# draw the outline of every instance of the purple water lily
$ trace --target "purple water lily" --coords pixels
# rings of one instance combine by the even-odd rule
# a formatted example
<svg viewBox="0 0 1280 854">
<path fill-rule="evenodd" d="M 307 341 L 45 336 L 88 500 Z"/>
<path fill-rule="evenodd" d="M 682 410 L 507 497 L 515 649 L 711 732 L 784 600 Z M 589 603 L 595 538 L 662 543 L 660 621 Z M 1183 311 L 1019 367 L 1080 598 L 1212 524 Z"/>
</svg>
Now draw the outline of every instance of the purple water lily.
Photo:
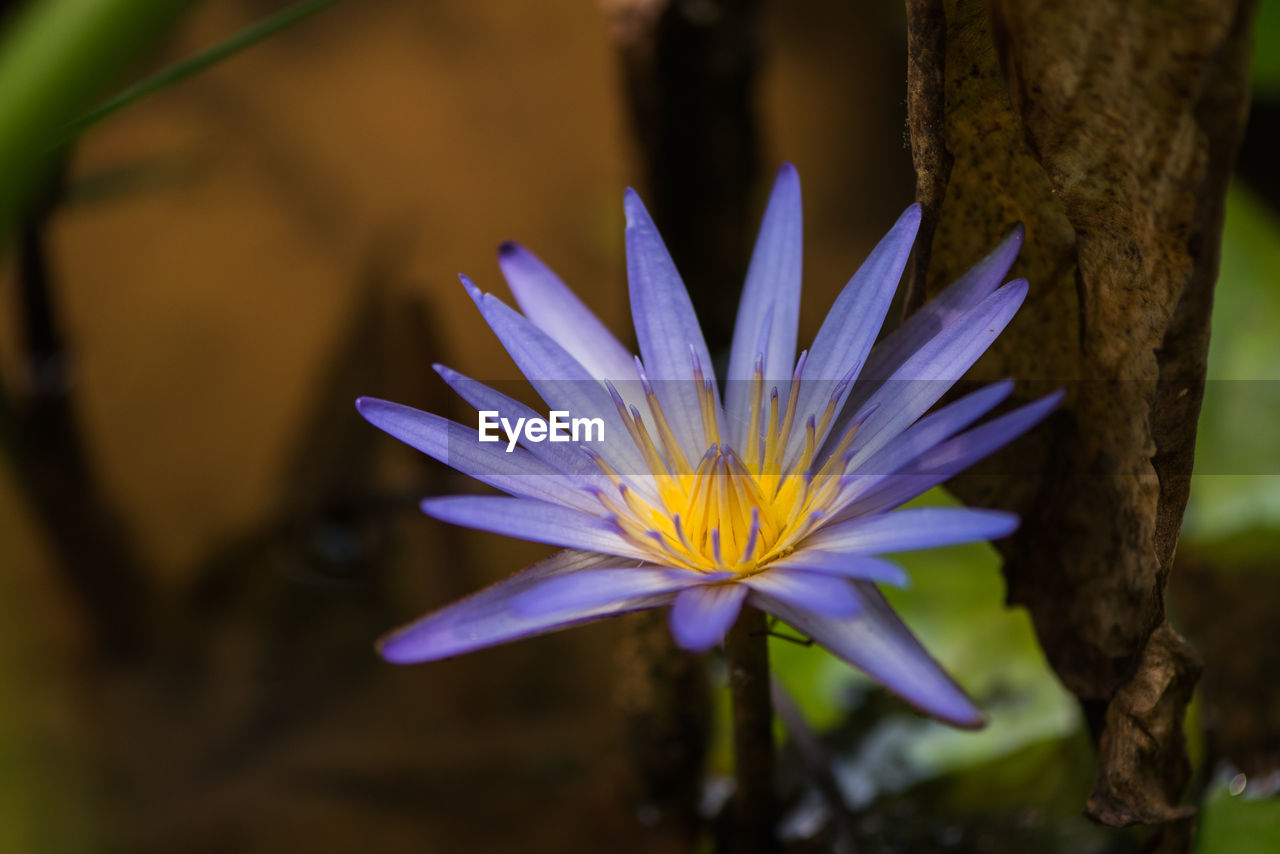
<svg viewBox="0 0 1280 854">
<path fill-rule="evenodd" d="M 1022 242 L 1018 228 L 978 264 L 880 342 L 875 342 L 916 235 L 921 210 L 910 206 L 838 296 L 810 349 L 796 357 L 802 242 L 799 178 L 789 164 L 777 176 L 745 281 L 722 396 L 688 294 L 649 215 L 633 190 L 625 194 L 627 269 L 640 358 L 634 357 L 546 266 L 520 246 L 504 244 L 498 260 L 523 315 L 462 278 L 479 311 L 550 409 L 595 417 L 601 426 L 592 440 L 551 442 L 517 431 L 510 442 L 478 442 L 478 430 L 394 403 L 363 397 L 356 405 L 371 424 L 507 495 L 428 498 L 421 508 L 437 519 L 568 549 L 389 634 L 379 643 L 383 657 L 398 664 L 434 660 L 619 614 L 668 605 L 672 635 L 686 649 L 699 652 L 719 644 L 745 604 L 779 618 L 929 714 L 959 726 L 980 726 L 983 717 L 887 604 L 876 584 L 906 584 L 903 569 L 878 555 L 1002 537 L 1016 529 L 1017 516 L 1000 511 L 960 508 L 895 509 L 1029 430 L 1055 407 L 1061 395 L 1052 395 L 973 426 L 1011 393 L 1012 381 L 996 382 L 927 413 L 1002 331 L 1027 295 L 1024 279 L 1001 285 Z M 439 365 L 444 380 L 475 408 L 516 421 L 539 417 L 530 408 L 491 388 Z"/>
</svg>

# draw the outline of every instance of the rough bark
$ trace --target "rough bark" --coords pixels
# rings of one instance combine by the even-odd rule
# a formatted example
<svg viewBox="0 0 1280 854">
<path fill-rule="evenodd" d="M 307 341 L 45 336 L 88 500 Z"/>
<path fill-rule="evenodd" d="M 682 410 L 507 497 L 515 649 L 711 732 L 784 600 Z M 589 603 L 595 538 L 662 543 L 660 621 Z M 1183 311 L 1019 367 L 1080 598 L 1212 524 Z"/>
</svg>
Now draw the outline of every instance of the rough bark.
<svg viewBox="0 0 1280 854">
<path fill-rule="evenodd" d="M 1210 314 L 1227 180 L 1244 125 L 1252 0 L 1179 4 L 994 0 L 910 0 L 910 128 L 924 218 L 923 257 L 913 276 L 910 305 L 917 305 L 961 272 L 1017 220 L 1026 223 L 1027 241 L 1013 275 L 1028 277 L 1032 290 L 1019 316 L 978 370 L 987 376 L 1009 375 L 1068 387 L 1067 403 L 1049 424 L 955 485 L 966 502 L 1017 509 L 1025 520 L 1017 536 L 1002 543 L 1009 602 L 1028 607 L 1051 664 L 1086 709 L 1099 749 L 1099 775 L 1086 811 L 1108 825 L 1172 822 L 1188 815 L 1178 802 L 1189 773 L 1182 738 L 1182 717 L 1200 668 L 1195 656 L 1165 620 L 1163 597 L 1188 491 L 1196 424 L 1203 390 Z"/>
</svg>

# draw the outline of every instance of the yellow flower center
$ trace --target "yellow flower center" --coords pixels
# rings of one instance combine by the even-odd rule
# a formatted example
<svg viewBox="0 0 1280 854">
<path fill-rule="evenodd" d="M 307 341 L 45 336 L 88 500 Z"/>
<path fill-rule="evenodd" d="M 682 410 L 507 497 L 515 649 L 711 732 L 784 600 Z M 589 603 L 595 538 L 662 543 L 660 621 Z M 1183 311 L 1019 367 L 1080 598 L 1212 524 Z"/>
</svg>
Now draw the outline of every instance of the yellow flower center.
<svg viewBox="0 0 1280 854">
<path fill-rule="evenodd" d="M 646 461 L 657 494 L 647 499 L 631 488 L 597 455 L 596 462 L 617 488 L 617 494 L 596 494 L 612 515 L 623 535 L 659 564 L 711 572 L 729 570 L 748 576 L 789 553 L 801 540 L 816 529 L 840 495 L 856 425 L 848 430 L 820 468 L 812 470 L 819 443 L 831 424 L 841 399 L 837 389 L 820 418 L 810 417 L 798 428 L 796 421 L 800 370 L 792 381 L 786 406 L 781 405 L 776 387 L 765 403 L 762 365 L 757 361 L 749 396 L 747 436 L 753 437 L 740 454 L 722 441 L 716 415 L 714 386 L 695 366 L 702 426 L 708 447 L 702 458 L 692 465 L 682 451 L 651 385 L 641 379 L 657 437 L 655 441 L 636 407 L 628 408 L 617 393 L 610 388 L 629 434 Z M 787 454 L 794 431 L 804 430 L 801 450 Z"/>
</svg>

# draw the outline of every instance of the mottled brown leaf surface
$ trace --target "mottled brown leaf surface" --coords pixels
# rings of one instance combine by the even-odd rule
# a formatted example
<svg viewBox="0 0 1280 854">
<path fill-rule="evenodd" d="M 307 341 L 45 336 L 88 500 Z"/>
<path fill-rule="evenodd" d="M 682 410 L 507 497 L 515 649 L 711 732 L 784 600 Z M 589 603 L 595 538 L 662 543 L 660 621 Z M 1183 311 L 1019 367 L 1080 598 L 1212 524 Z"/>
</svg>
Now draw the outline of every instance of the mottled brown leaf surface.
<svg viewBox="0 0 1280 854">
<path fill-rule="evenodd" d="M 1164 619 L 1163 594 L 1185 506 L 1204 374 L 1210 311 L 1227 177 L 1245 119 L 1250 1 L 1181 3 L 909 1 L 911 59 L 909 109 L 919 197 L 925 208 L 924 255 L 913 276 L 911 302 L 917 305 L 964 269 L 1017 220 L 1026 223 L 1027 242 L 1013 274 L 1030 280 L 1028 304 L 977 371 L 1067 386 L 1068 401 L 1049 424 L 956 486 L 969 503 L 1016 508 L 1026 520 L 1018 535 L 1003 544 L 1010 603 L 1028 606 L 1047 655 L 1063 681 L 1084 703 L 1099 745 L 1099 777 L 1087 811 L 1107 824 L 1166 822 L 1186 815 L 1177 804 L 1188 774 L 1180 723 L 1199 669 L 1193 654 Z"/>
<path fill-rule="evenodd" d="M 1142 822 L 1169 821 L 1194 815 L 1194 807 L 1176 804 L 1189 771 L 1182 731 L 1182 716 L 1200 674 L 1195 662 L 1188 662 L 1185 643 L 1165 621 L 1150 637 L 1133 678 L 1124 684 L 1106 707 L 1106 718 L 1098 740 L 1099 776 L 1087 807 L 1090 814 L 1110 824 L 1123 825 Z"/>
</svg>

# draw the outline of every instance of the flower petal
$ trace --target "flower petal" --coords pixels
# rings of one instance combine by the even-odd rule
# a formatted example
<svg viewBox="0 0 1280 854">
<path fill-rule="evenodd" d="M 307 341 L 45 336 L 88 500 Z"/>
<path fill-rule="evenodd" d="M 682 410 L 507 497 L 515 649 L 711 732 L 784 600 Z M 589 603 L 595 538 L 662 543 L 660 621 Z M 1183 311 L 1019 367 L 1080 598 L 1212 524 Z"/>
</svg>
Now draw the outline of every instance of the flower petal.
<svg viewBox="0 0 1280 854">
<path fill-rule="evenodd" d="M 977 728 L 985 724 L 982 716 L 974 704 L 928 653 L 896 614 L 872 583 L 853 582 L 863 609 L 853 617 L 833 618 L 793 604 L 764 591 L 753 591 L 751 603 L 781 619 L 851 665 L 859 668 L 903 699 L 925 712 L 959 727 Z"/>
<path fill-rule="evenodd" d="M 510 608 L 512 600 L 549 579 L 608 566 L 632 566 L 612 557 L 580 551 L 565 551 L 391 632 L 379 641 L 379 651 L 387 661 L 402 664 L 439 660 L 494 645 L 553 631 L 623 613 L 656 606 L 670 600 L 671 594 L 622 598 L 568 615 L 519 615 Z"/>
<path fill-rule="evenodd" d="M 874 346 L 861 377 L 870 380 L 884 379 L 890 376 L 915 352 L 944 328 L 965 314 L 997 289 L 1012 265 L 1023 243 L 1024 230 L 1020 223 L 981 261 L 909 317 L 896 329 Z"/>
<path fill-rule="evenodd" d="M 628 189 L 624 197 L 626 220 L 626 254 L 631 306 L 641 356 L 665 414 L 684 453 L 691 460 L 699 459 L 710 443 L 705 437 L 699 413 L 698 394 L 693 369 L 693 359 L 697 359 L 705 376 L 714 384 L 713 363 L 686 289 L 664 244 L 644 205 L 634 190 Z M 724 424 L 723 414 L 719 414 L 719 423 Z"/>
<path fill-rule="evenodd" d="M 760 592 L 804 610 L 827 616 L 850 616 L 859 610 L 860 604 L 849 583 L 846 579 L 827 574 L 783 567 L 775 565 L 761 572 L 744 578 L 742 583 Z"/>
<path fill-rule="evenodd" d="M 983 387 L 951 403 L 924 417 L 857 466 L 856 471 L 861 474 L 880 475 L 892 474 L 921 454 L 967 427 L 1006 399 L 1014 388 L 1013 380 L 1003 380 Z"/>
<path fill-rule="evenodd" d="M 810 537 L 793 553 L 772 564 L 772 568 L 787 568 L 843 577 L 857 580 L 884 583 L 906 588 L 909 584 L 909 578 L 903 569 L 890 561 L 868 556 L 862 553 L 818 546 L 812 547 L 808 545 L 814 538 Z"/>
<path fill-rule="evenodd" d="M 919 205 L 911 205 L 901 216 L 846 285 L 831 308 L 814 341 L 805 364 L 795 423 L 801 427 L 811 415 L 819 419 L 831 397 L 839 391 L 836 409 L 838 413 L 850 387 L 841 387 L 842 382 L 855 377 L 862 366 L 882 324 L 909 256 L 922 214 Z M 793 433 L 788 450 L 789 460 L 805 442 L 802 429 Z M 826 436 L 817 436 L 819 445 Z"/>
<path fill-rule="evenodd" d="M 599 501 L 586 490 L 584 481 L 562 473 L 519 446 L 507 452 L 505 438 L 496 443 L 479 443 L 476 430 L 427 412 L 375 398 L 362 397 L 355 403 L 361 415 L 372 424 L 416 449 L 475 479 L 513 495 L 553 502 L 588 512 L 600 509 Z"/>
<path fill-rule="evenodd" d="M 618 472 L 640 473 L 646 470 L 643 459 L 632 442 L 615 404 L 605 387 L 562 347 L 533 323 L 497 298 L 481 292 L 466 278 L 461 278 L 483 316 L 523 374 L 551 409 L 571 413 L 572 417 L 601 418 L 604 424 L 604 440 L 592 446 Z"/>
<path fill-rule="evenodd" d="M 533 409 L 504 394 L 441 364 L 435 364 L 434 368 L 446 383 L 468 403 L 480 411 L 495 411 L 514 425 L 518 420 L 541 417 Z M 520 445 L 533 455 L 563 473 L 592 477 L 603 486 L 608 484 L 597 466 L 576 444 L 541 442 Z"/>
<path fill-rule="evenodd" d="M 863 517 L 825 527 L 806 539 L 795 556 L 806 554 L 810 548 L 854 554 L 877 554 L 910 551 L 999 538 L 1009 535 L 1017 528 L 1019 520 L 1016 514 L 995 510 L 929 507 L 909 509 Z"/>
<path fill-rule="evenodd" d="M 770 388 L 777 387 L 781 401 L 787 399 L 789 380 L 794 366 L 802 279 L 802 210 L 799 178 L 794 166 L 788 163 L 779 169 L 748 269 L 736 319 L 725 392 L 727 417 L 736 427 L 731 441 L 741 448 L 747 416 L 751 382 L 757 355 L 763 355 L 763 376 L 766 381 L 766 397 Z"/>
<path fill-rule="evenodd" d="M 523 247 L 513 242 L 506 242 L 499 248 L 499 264 L 518 305 L 525 316 L 558 343 L 597 379 L 619 383 L 638 380 L 633 357 L 587 306 L 568 288 L 558 276 L 539 259 Z"/>
<path fill-rule="evenodd" d="M 1026 296 L 1027 285 L 1024 279 L 1001 287 L 964 316 L 944 329 L 917 351 L 879 388 L 868 399 L 861 409 L 865 417 L 853 412 L 849 421 L 863 420 L 858 436 L 859 449 L 850 462 L 850 468 L 856 470 L 860 464 L 899 435 L 913 422 L 927 411 L 981 356 L 1013 317 Z"/>
<path fill-rule="evenodd" d="M 832 523 L 880 512 L 898 506 L 943 482 L 1027 432 L 1057 407 L 1064 395 L 1064 391 L 1058 391 L 969 430 L 931 449 L 894 474 L 879 478 L 873 486 L 831 517 Z"/>
<path fill-rule="evenodd" d="M 747 586 L 737 583 L 713 585 L 703 584 L 686 588 L 677 595 L 670 610 L 669 623 L 672 634 L 678 645 L 689 652 L 703 652 L 721 642 L 737 617 L 748 592 Z"/>
<path fill-rule="evenodd" d="M 463 495 L 424 499 L 419 505 L 424 513 L 442 521 L 483 530 L 525 540 L 634 558 L 643 558 L 644 554 L 629 544 L 608 521 L 555 504 L 529 499 L 492 496 L 467 496 Z"/>
<path fill-rule="evenodd" d="M 523 616 L 570 615 L 604 606 L 622 599 L 672 593 L 703 582 L 702 575 L 692 571 L 652 566 L 632 568 L 603 568 L 562 575 L 541 582 L 511 600 L 511 607 L 514 613 Z"/>
</svg>

